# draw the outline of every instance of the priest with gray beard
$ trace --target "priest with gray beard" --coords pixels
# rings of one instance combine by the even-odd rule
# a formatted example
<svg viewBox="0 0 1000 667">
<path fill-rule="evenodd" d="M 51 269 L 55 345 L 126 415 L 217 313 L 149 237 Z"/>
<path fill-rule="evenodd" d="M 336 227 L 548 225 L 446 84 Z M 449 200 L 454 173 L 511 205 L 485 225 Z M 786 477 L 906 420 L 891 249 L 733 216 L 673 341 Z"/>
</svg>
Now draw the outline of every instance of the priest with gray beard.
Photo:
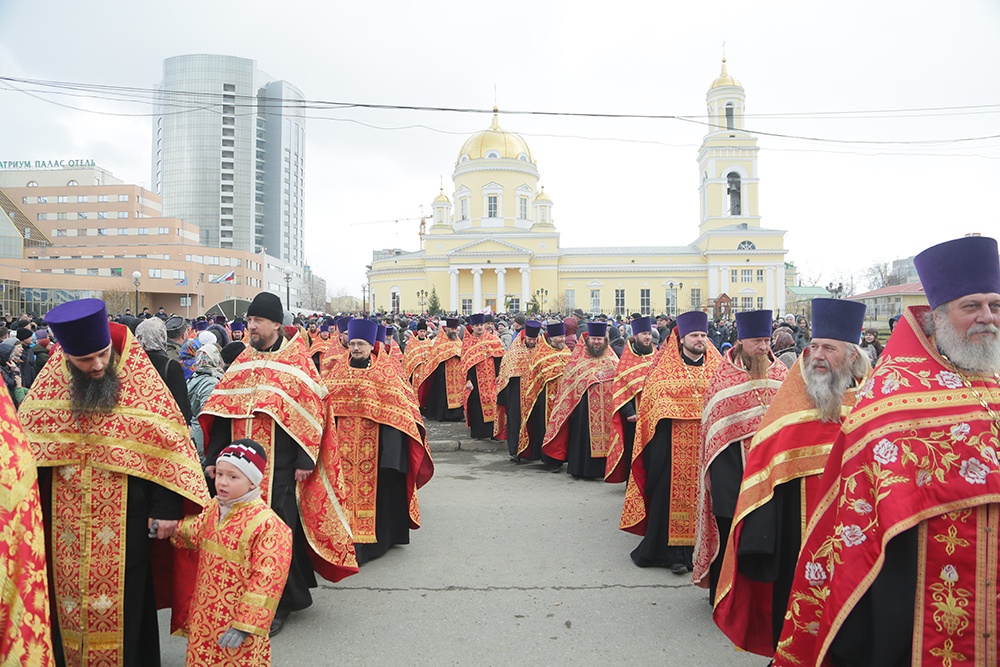
<svg viewBox="0 0 1000 667">
<path fill-rule="evenodd" d="M 871 370 L 867 355 L 858 345 L 866 311 L 864 304 L 847 300 L 813 299 L 812 308 L 814 329 L 811 343 L 793 365 L 763 419 L 747 455 L 742 486 L 720 576 L 714 616 L 717 624 L 741 649 L 772 656 L 780 634 L 805 527 L 804 517 L 808 517 L 817 503 L 818 479 L 844 419 L 855 402 L 855 388 L 861 385 Z"/>
</svg>

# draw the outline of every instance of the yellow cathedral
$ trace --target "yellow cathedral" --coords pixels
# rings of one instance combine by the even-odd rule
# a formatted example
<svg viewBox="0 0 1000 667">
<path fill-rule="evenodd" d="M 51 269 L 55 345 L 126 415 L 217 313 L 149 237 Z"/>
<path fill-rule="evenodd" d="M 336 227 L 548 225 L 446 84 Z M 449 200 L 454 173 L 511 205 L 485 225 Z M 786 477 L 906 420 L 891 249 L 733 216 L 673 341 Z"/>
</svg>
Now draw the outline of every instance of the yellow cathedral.
<svg viewBox="0 0 1000 667">
<path fill-rule="evenodd" d="M 710 128 L 699 149 L 700 219 L 697 238 L 687 246 L 656 246 L 569 248 L 560 246 L 553 201 L 540 185 L 535 157 L 522 137 L 501 127 L 496 108 L 490 127 L 470 137 L 459 150 L 452 178 L 454 188 L 450 199 L 442 191 L 433 202 L 430 227 L 421 226 L 419 250 L 408 252 L 396 249 L 375 251 L 367 276 L 374 310 L 423 313 L 433 290 L 443 311 L 465 315 L 489 309 L 493 312 L 569 312 L 578 308 L 593 314 L 675 314 L 695 309 L 707 311 L 711 317 L 729 317 L 735 312 L 760 309 L 784 310 L 786 278 L 784 231 L 761 228 L 758 201 L 758 150 L 756 137 L 744 129 L 745 92 L 738 80 L 728 74 L 724 59 L 721 72 L 706 93 Z"/>
</svg>

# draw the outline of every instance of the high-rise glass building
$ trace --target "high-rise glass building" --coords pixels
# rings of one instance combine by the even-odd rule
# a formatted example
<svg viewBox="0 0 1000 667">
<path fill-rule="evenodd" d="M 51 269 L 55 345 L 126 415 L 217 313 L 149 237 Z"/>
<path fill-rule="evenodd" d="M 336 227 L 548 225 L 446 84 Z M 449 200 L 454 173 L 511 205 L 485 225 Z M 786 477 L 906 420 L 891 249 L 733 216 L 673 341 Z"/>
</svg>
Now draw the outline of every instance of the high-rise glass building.
<svg viewBox="0 0 1000 667">
<path fill-rule="evenodd" d="M 154 119 L 152 181 L 162 200 L 163 216 L 180 218 L 199 226 L 202 245 L 264 253 L 298 266 L 304 265 L 304 190 L 305 118 L 302 92 L 286 81 L 277 80 L 257 69 L 255 61 L 239 57 L 197 54 L 172 57 L 164 61 L 158 112 Z"/>
</svg>

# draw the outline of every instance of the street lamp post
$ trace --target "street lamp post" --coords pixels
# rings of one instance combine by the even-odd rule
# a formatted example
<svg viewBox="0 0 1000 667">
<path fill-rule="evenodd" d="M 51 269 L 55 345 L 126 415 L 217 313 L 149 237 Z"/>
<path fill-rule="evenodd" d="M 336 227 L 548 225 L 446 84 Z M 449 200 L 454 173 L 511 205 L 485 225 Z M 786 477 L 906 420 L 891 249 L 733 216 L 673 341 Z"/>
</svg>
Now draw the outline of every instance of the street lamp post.
<svg viewBox="0 0 1000 667">
<path fill-rule="evenodd" d="M 290 293 L 290 285 L 292 278 L 293 270 L 290 266 L 286 266 L 283 270 L 284 274 L 284 280 L 286 283 L 286 306 L 290 313 L 291 312 Z"/>
<path fill-rule="evenodd" d="M 675 311 L 677 308 L 677 289 L 683 289 L 683 283 L 675 283 L 671 281 L 667 283 L 667 315 L 673 316 Z"/>
<path fill-rule="evenodd" d="M 839 283 L 835 286 L 832 282 L 827 285 L 826 289 L 832 294 L 833 298 L 839 299 L 843 296 L 844 290 L 843 283 Z"/>
<path fill-rule="evenodd" d="M 428 292 L 422 289 L 417 292 L 418 302 L 420 309 L 420 314 L 424 314 L 424 307 L 426 300 L 428 296 Z"/>
<path fill-rule="evenodd" d="M 540 305 L 541 312 L 545 314 L 545 305 L 547 300 L 548 290 L 544 288 L 540 288 L 535 291 L 535 295 Z"/>
<path fill-rule="evenodd" d="M 137 270 L 132 273 L 133 283 L 135 287 L 135 308 L 134 312 L 136 316 L 138 316 L 139 310 L 138 303 L 139 305 L 139 289 L 141 282 L 141 273 Z"/>
<path fill-rule="evenodd" d="M 363 304 L 362 313 L 367 315 L 367 298 L 368 288 L 366 284 L 363 284 L 361 288 L 362 293 L 363 297 Z"/>
</svg>

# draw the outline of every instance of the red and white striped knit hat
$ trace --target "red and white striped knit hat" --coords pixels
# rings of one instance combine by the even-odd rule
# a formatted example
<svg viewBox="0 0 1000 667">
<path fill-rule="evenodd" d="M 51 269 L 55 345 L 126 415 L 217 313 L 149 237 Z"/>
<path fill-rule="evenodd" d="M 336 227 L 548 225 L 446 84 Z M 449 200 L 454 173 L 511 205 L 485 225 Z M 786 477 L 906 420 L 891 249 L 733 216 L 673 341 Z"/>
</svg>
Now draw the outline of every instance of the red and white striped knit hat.
<svg viewBox="0 0 1000 667">
<path fill-rule="evenodd" d="M 266 464 L 266 455 L 262 446 L 254 440 L 248 439 L 238 439 L 223 449 L 217 459 L 216 463 L 224 461 L 238 468 L 255 486 L 259 486 L 263 478 Z"/>
</svg>

